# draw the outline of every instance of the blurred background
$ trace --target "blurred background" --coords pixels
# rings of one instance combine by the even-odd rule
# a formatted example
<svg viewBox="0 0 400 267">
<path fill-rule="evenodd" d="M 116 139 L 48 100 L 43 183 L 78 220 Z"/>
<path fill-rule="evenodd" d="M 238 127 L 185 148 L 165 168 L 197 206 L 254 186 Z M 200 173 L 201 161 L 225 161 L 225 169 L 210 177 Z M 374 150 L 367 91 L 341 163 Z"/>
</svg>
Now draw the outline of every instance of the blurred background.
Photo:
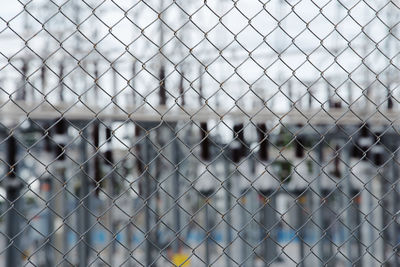
<svg viewBox="0 0 400 267">
<path fill-rule="evenodd" d="M 400 195 L 398 183 L 399 111 L 399 0 L 320 1 L 306 0 L 125 0 L 11 0 L 0 9 L 0 266 L 279 266 L 400 266 L 398 247 L 400 232 L 398 221 Z"/>
</svg>

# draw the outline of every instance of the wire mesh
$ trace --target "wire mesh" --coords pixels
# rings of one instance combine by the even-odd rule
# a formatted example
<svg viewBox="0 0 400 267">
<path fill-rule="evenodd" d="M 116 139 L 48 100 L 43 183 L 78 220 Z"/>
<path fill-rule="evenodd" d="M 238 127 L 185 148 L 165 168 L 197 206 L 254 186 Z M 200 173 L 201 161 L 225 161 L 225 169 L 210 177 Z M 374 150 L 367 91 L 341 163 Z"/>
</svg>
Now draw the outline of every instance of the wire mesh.
<svg viewBox="0 0 400 267">
<path fill-rule="evenodd" d="M 398 247 L 400 232 L 398 222 L 400 194 L 398 182 L 399 112 L 399 0 L 369 0 L 235 0 L 205 1 L 183 0 L 12 0 L 3 5 L 0 14 L 0 259 L 2 266 L 272 266 L 400 266 Z"/>
</svg>

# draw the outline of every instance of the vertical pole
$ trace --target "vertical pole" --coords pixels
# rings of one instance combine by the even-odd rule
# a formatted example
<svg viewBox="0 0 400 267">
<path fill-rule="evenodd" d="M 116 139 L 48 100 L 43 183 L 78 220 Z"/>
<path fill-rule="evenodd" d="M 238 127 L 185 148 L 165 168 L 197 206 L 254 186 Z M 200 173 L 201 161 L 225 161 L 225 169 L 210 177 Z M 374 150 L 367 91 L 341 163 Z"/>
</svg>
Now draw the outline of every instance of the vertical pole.
<svg viewBox="0 0 400 267">
<path fill-rule="evenodd" d="M 303 234 L 304 230 L 305 218 L 303 207 L 306 204 L 308 192 L 307 183 L 300 181 L 304 179 L 309 180 L 308 177 L 304 177 L 310 175 L 308 169 L 306 172 L 305 165 L 305 154 L 303 145 L 304 141 L 301 136 L 296 136 L 295 145 L 295 167 L 297 168 L 296 175 L 295 173 L 292 175 L 290 183 L 288 184 L 288 188 L 295 197 L 295 211 L 296 223 L 297 235 L 299 239 L 299 251 L 300 261 L 297 266 L 304 267 L 304 238 Z M 298 127 L 302 127 L 302 125 L 298 125 Z"/>
<path fill-rule="evenodd" d="M 115 191 L 115 180 L 113 168 L 114 168 L 114 163 L 112 151 L 112 131 L 110 127 L 106 127 L 106 149 L 104 158 L 106 162 L 105 162 L 108 167 L 109 172 L 106 184 L 107 188 L 107 206 L 108 210 L 106 216 L 106 223 L 107 227 L 110 232 L 110 239 L 108 243 L 108 264 L 113 265 L 113 261 L 115 250 L 114 234 L 116 233 L 114 223 L 113 210 Z"/>
<path fill-rule="evenodd" d="M 184 82 L 184 77 L 185 73 L 183 69 L 181 71 L 181 76 L 179 86 L 179 95 L 181 98 L 181 105 L 184 106 L 185 106 L 185 99 Z"/>
<path fill-rule="evenodd" d="M 207 236 L 205 242 L 205 256 L 204 263 L 205 261 L 205 266 L 210 266 L 210 252 L 211 254 L 210 245 L 211 226 L 210 220 L 209 201 L 209 197 L 207 194 L 205 201 L 205 212 L 204 210 L 205 216 L 205 220 L 206 234 Z"/>
<path fill-rule="evenodd" d="M 48 267 L 53 267 L 54 265 L 54 261 L 53 254 L 54 250 L 52 246 L 53 239 L 52 235 L 54 230 L 54 226 L 53 224 L 54 220 L 54 216 L 52 216 L 52 212 L 50 208 L 49 207 L 47 212 L 46 219 L 46 227 L 47 225 L 46 234 L 47 240 L 44 248 L 45 254 L 45 266 Z M 46 177 L 41 181 L 42 185 L 42 190 L 45 194 L 45 198 L 46 202 L 52 208 L 53 208 L 50 201 L 51 201 L 53 189 L 53 185 L 52 181 L 50 177 Z"/>
<path fill-rule="evenodd" d="M 225 247 L 224 252 L 226 256 L 226 266 L 230 266 L 231 264 L 231 252 L 232 234 L 232 230 L 230 224 L 232 220 L 231 217 L 231 211 L 230 211 L 232 204 L 232 198 L 231 193 L 232 187 L 231 178 L 229 177 L 230 173 L 230 166 L 228 154 L 227 156 L 225 152 L 224 159 L 224 168 L 226 183 L 226 191 L 227 191 L 225 196 L 226 208 L 226 218 L 225 220 L 226 224 L 225 235 L 226 243 Z"/>
<path fill-rule="evenodd" d="M 22 185 L 20 181 L 16 176 L 17 168 L 16 164 L 17 150 L 17 145 L 16 140 L 12 132 L 7 141 L 7 161 L 10 168 L 7 177 L 5 181 L 6 197 L 9 204 L 9 209 L 7 213 L 6 220 L 6 233 L 8 238 L 7 243 L 6 257 L 5 266 L 21 266 L 21 255 L 18 249 L 20 246 L 20 238 L 18 234 L 20 230 L 20 220 L 17 209 L 18 211 L 20 208 L 20 196 Z"/>
<path fill-rule="evenodd" d="M 299 196 L 297 198 L 298 203 L 296 209 L 297 207 L 297 216 L 298 224 L 296 228 L 298 229 L 299 244 L 299 248 L 300 254 L 299 252 L 300 257 L 300 261 L 298 264 L 299 267 L 303 267 L 307 265 L 304 264 L 305 257 L 304 250 L 305 250 L 304 241 L 304 231 L 305 217 L 304 212 L 302 207 L 306 202 L 306 193 L 300 192 L 300 191 L 295 195 Z M 303 195 L 300 194 L 304 193 L 303 194 Z"/>
<path fill-rule="evenodd" d="M 267 125 L 264 123 L 260 124 L 257 124 L 257 130 L 259 146 L 259 153 L 258 157 L 261 161 L 260 165 L 253 166 L 255 170 L 260 166 L 264 169 L 260 172 L 260 171 L 255 171 L 256 175 L 262 175 L 257 179 L 259 184 L 257 187 L 259 191 L 259 196 L 262 201 L 261 222 L 263 233 L 263 241 L 262 250 L 264 265 L 269 266 L 274 260 L 278 260 L 277 246 L 274 240 L 276 238 L 275 234 L 276 230 L 273 228 L 277 221 L 275 198 L 273 194 L 279 187 L 279 183 L 274 176 L 268 173 L 267 169 L 270 164 L 269 159 L 269 145 Z"/>
<path fill-rule="evenodd" d="M 115 61 L 112 65 L 112 85 L 113 89 L 112 96 L 112 101 L 115 105 L 116 107 L 118 104 L 118 80 L 117 65 Z"/>
<path fill-rule="evenodd" d="M 273 190 L 265 190 L 267 191 L 262 191 L 260 196 L 263 201 L 263 206 L 261 216 L 261 223 L 263 227 L 263 241 L 262 252 L 264 264 L 265 267 L 270 266 L 277 256 L 276 246 L 273 240 L 274 237 L 273 232 L 273 227 L 276 222 L 276 215 L 273 207 L 275 207 L 274 199 L 272 195 Z"/>
<path fill-rule="evenodd" d="M 47 80 L 46 78 L 47 70 L 45 62 L 43 62 L 43 63 L 40 70 L 40 75 L 42 88 L 41 88 L 42 90 L 42 92 L 45 96 L 46 94 Z M 32 96 L 31 95 L 33 101 L 33 94 Z M 33 90 L 34 92 L 34 89 Z"/>
<path fill-rule="evenodd" d="M 352 229 L 352 222 L 353 212 L 351 208 L 347 208 L 345 214 L 345 227 L 343 227 L 344 231 L 344 235 L 345 247 L 346 256 L 348 259 L 345 264 L 348 267 L 353 266 L 353 259 L 352 255 L 355 253 L 352 253 L 352 239 L 351 234 L 349 229 Z M 352 187 L 350 179 L 351 179 L 350 162 L 350 144 L 347 144 L 343 149 L 343 159 L 346 163 L 344 179 L 343 188 L 345 195 L 352 197 Z M 344 206 L 348 206 L 346 202 L 344 202 Z M 353 202 L 353 199 L 350 201 Z"/>
<path fill-rule="evenodd" d="M 361 267 L 362 260 L 360 258 L 362 254 L 361 235 L 360 224 L 361 226 L 361 214 L 359 204 L 360 206 L 360 200 L 359 191 L 354 189 L 353 190 L 353 197 L 357 195 L 358 195 L 354 204 L 354 208 L 355 212 L 354 219 L 355 220 L 354 225 L 356 226 L 355 239 L 357 251 L 357 259 L 354 265 L 357 267 Z"/>
<path fill-rule="evenodd" d="M 163 53 L 164 39 L 164 30 L 162 18 L 163 18 L 164 4 L 164 0 L 160 0 L 160 7 L 159 16 L 160 28 L 159 30 L 160 36 L 159 53 L 161 58 L 160 62 L 159 77 L 159 105 L 163 106 L 166 105 L 167 99 L 166 89 L 165 82 L 166 77 L 165 72 L 165 62 Z"/>
<path fill-rule="evenodd" d="M 60 62 L 59 71 L 59 79 L 60 77 L 59 86 L 59 101 L 62 103 L 64 100 L 64 81 L 63 83 L 64 75 L 64 65 L 63 61 Z"/>
<path fill-rule="evenodd" d="M 89 170 L 88 163 L 84 163 L 88 160 L 88 145 L 86 140 L 89 138 L 86 127 L 80 131 L 81 139 L 80 145 L 81 159 L 80 158 L 81 166 L 81 185 L 79 191 L 79 206 L 78 227 L 79 239 L 78 251 L 79 267 L 84 267 L 88 266 L 89 252 L 89 247 L 91 239 L 89 230 L 90 226 L 90 219 L 88 209 L 90 205 L 89 192 L 90 184 L 88 174 L 87 176 Z"/>
<path fill-rule="evenodd" d="M 46 243 L 44 248 L 45 252 L 45 267 L 54 267 L 54 250 L 52 246 L 53 241 L 54 221 L 53 211 L 54 209 L 54 203 L 51 201 L 53 193 L 53 182 L 50 176 L 46 174 L 45 178 L 41 179 L 41 190 L 45 195 L 46 204 L 49 206 L 47 213 L 46 219 L 47 233 L 47 238 Z M 45 142 L 44 149 L 47 157 L 51 158 L 51 145 L 48 131 L 45 137 Z"/>
<path fill-rule="evenodd" d="M 56 122 L 55 129 L 55 134 L 53 138 L 57 144 L 55 148 L 56 168 L 55 172 L 58 179 L 54 186 L 54 190 L 55 194 L 59 194 L 54 198 L 54 208 L 57 215 L 55 219 L 55 226 L 56 230 L 55 235 L 55 245 L 57 249 L 56 258 L 56 264 L 61 265 L 62 266 L 66 264 L 66 257 L 65 253 L 67 250 L 68 245 L 67 232 L 67 228 L 65 224 L 65 221 L 67 213 L 67 202 L 65 178 L 65 149 L 67 134 L 67 125 L 65 119 L 61 118 Z"/>
<path fill-rule="evenodd" d="M 361 149 L 361 163 L 365 164 L 363 172 L 357 174 L 364 184 L 361 190 L 361 197 L 360 210 L 363 215 L 361 229 L 361 242 L 364 247 L 362 255 L 362 267 L 370 267 L 375 266 L 375 260 L 372 256 L 374 237 L 374 229 L 369 222 L 373 222 L 372 214 L 371 210 L 373 206 L 373 198 L 371 194 L 372 190 L 371 185 L 371 179 L 375 174 L 371 167 L 369 151 L 371 146 L 373 145 L 373 142 L 370 131 L 367 124 L 363 124 L 360 128 L 361 128 L 361 136 L 358 140 L 358 145 Z"/>
<path fill-rule="evenodd" d="M 378 132 L 374 133 L 376 140 L 376 144 L 371 150 L 373 154 L 373 159 L 375 167 L 376 172 L 374 177 L 371 183 L 372 189 L 372 194 L 376 200 L 372 201 L 374 206 L 370 208 L 373 209 L 374 215 L 373 219 L 373 224 L 377 232 L 374 241 L 373 248 L 374 256 L 378 264 L 382 264 L 385 260 L 385 244 L 383 235 L 384 227 L 383 220 L 383 216 L 384 212 L 382 207 L 383 197 L 383 178 L 382 174 L 384 162 L 384 157 L 385 149 L 382 144 L 380 139 L 383 133 Z"/>
<path fill-rule="evenodd" d="M 174 215 L 175 237 L 177 239 L 173 243 L 174 253 L 178 253 L 180 249 L 180 240 L 181 222 L 180 213 L 179 200 L 180 192 L 179 188 L 180 184 L 179 177 L 179 172 L 180 152 L 179 143 L 177 134 L 175 131 L 175 139 L 173 143 L 174 152 L 173 150 L 174 158 L 175 170 L 173 179 L 173 193 L 175 201 L 174 208 Z"/>
<path fill-rule="evenodd" d="M 144 194 L 145 208 L 144 212 L 145 230 L 145 266 L 152 266 L 152 254 L 153 248 L 151 242 L 151 205 L 150 201 L 151 189 L 151 177 L 149 168 L 149 164 L 151 160 L 151 147 L 150 136 L 148 132 L 145 141 L 145 147 L 144 151 L 146 166 L 144 178 Z"/>
<path fill-rule="evenodd" d="M 321 185 L 321 181 L 323 173 L 323 141 L 317 140 L 321 143 L 319 143 L 316 148 L 317 157 L 317 161 L 315 165 L 315 173 L 318 175 L 314 184 L 313 189 L 316 195 L 312 198 L 313 210 L 314 215 L 315 213 L 316 225 L 317 226 L 315 229 L 317 233 L 318 240 L 316 245 L 317 249 L 317 254 L 320 259 L 318 265 L 318 266 L 322 266 L 326 265 L 325 261 L 327 260 L 324 249 L 324 244 L 326 237 L 325 228 L 322 232 L 321 228 L 323 228 L 323 214 L 322 212 L 323 206 L 321 206 L 321 200 L 322 194 Z"/>
<path fill-rule="evenodd" d="M 137 102 L 137 93 L 135 88 L 135 84 L 134 80 L 137 74 L 136 65 L 136 61 L 133 61 L 132 64 L 132 78 L 130 82 L 130 85 L 132 89 L 132 103 L 133 105 L 132 109 L 133 111 L 136 106 Z"/>
<path fill-rule="evenodd" d="M 239 238 L 241 245 L 241 266 L 246 267 L 248 264 L 247 260 L 246 262 L 247 256 L 247 245 L 246 243 L 248 239 L 248 234 L 246 226 L 246 214 L 245 210 L 247 199 L 246 193 L 246 189 L 241 189 L 240 191 L 240 195 L 241 205 L 239 205 L 240 209 L 240 225 L 239 230 L 240 228 Z"/>
<path fill-rule="evenodd" d="M 21 85 L 23 85 L 19 89 L 16 96 L 16 100 L 20 100 L 25 101 L 26 99 L 26 95 L 28 79 L 27 77 L 28 67 L 28 62 L 25 60 L 23 60 L 22 65 L 21 71 L 22 73 L 22 80 Z"/>
<path fill-rule="evenodd" d="M 234 195 L 238 198 L 237 201 L 238 204 L 232 209 L 233 214 L 232 219 L 232 223 L 236 229 L 239 229 L 237 233 L 238 237 L 235 239 L 234 248 L 234 258 L 244 267 L 244 242 L 241 237 L 243 231 L 240 230 L 243 226 L 243 210 L 242 205 L 239 204 L 242 199 L 242 193 L 240 174 L 238 168 L 240 164 L 240 160 L 244 157 L 245 152 L 244 137 L 244 128 L 242 122 L 234 125 L 233 129 L 234 135 L 234 139 L 231 143 L 232 147 L 232 160 L 235 164 L 235 174 L 232 178 L 233 186 L 232 190 Z"/>
<path fill-rule="evenodd" d="M 389 41 L 393 40 L 393 32 L 392 34 L 393 24 L 391 20 L 393 16 L 392 9 L 388 7 L 386 14 L 386 18 L 388 19 L 387 23 L 388 27 L 388 37 L 386 41 L 385 42 L 385 51 L 387 54 L 391 54 L 391 42 Z M 386 71 L 385 75 L 387 95 L 387 108 L 388 110 L 392 110 L 394 105 L 392 97 L 391 86 L 392 82 L 391 81 L 392 77 L 390 72 L 390 68 L 389 67 Z"/>
<path fill-rule="evenodd" d="M 398 151 L 397 148 L 394 152 L 392 162 L 392 179 L 391 183 L 393 187 L 392 200 L 392 209 L 393 219 L 391 235 L 392 241 L 393 250 L 395 254 L 394 258 L 395 266 L 400 266 L 400 256 L 398 255 L 399 251 L 399 244 L 398 240 L 399 240 L 398 216 L 400 216 L 396 213 L 398 212 L 398 208 L 397 206 L 400 200 L 398 191 L 396 190 L 399 186 L 397 182 L 397 180 L 399 177 L 398 155 Z"/>
</svg>

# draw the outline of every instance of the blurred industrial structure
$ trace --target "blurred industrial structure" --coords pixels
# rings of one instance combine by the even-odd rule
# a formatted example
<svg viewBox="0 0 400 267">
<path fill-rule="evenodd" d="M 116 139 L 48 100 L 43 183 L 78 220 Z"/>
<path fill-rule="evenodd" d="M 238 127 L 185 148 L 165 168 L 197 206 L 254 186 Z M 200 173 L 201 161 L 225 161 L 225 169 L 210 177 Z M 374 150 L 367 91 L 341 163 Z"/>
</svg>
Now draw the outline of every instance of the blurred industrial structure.
<svg viewBox="0 0 400 267">
<path fill-rule="evenodd" d="M 400 3 L 396 0 L 319 1 L 307 0 L 228 0 L 218 1 L 170 0 L 88 1 L 72 0 L 7 1 L 0 13 L 0 266 L 7 266 L 287 266 L 400 266 L 398 246 L 400 235 L 398 220 L 400 195 L 399 188 L 399 93 Z"/>
</svg>

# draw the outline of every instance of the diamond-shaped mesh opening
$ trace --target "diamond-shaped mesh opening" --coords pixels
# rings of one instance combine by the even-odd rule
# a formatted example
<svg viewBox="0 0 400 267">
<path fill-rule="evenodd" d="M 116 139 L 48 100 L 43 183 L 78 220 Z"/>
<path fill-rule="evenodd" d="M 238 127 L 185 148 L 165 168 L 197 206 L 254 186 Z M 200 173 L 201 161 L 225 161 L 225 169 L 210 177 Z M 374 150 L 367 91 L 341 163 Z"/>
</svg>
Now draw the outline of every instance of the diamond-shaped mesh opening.
<svg viewBox="0 0 400 267">
<path fill-rule="evenodd" d="M 399 68 L 399 3 L 395 1 L 342 1 L 286 0 L 188 1 L 180 0 L 104 1 L 88 0 L 38 1 L 11 1 L 0 10 L 0 207 L 0 266 L 367 266 L 400 266 L 398 246 L 400 236 L 398 203 L 400 199 L 399 177 L 399 82 L 397 77 Z"/>
</svg>

